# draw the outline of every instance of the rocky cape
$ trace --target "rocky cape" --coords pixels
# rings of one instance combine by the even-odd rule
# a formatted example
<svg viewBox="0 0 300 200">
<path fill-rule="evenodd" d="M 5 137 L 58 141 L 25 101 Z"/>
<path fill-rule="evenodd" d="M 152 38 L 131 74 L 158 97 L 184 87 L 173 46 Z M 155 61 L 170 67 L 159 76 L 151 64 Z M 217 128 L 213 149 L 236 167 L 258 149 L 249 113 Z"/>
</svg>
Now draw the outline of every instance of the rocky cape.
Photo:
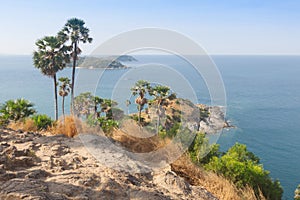
<svg viewBox="0 0 300 200">
<path fill-rule="evenodd" d="M 218 199 L 204 188 L 199 186 L 192 186 L 181 177 L 171 170 L 170 166 L 160 170 L 151 172 L 144 174 L 131 174 L 127 172 L 117 171 L 106 167 L 102 165 L 86 150 L 79 137 L 69 138 L 63 135 L 44 135 L 39 133 L 31 132 L 14 131 L 7 129 L 0 129 L 0 199 L 15 199 L 13 200 L 24 199 L 28 200 L 39 199 L 63 200 L 72 199 L 82 200 L 91 199 L 184 199 L 213 200 Z M 103 149 L 103 157 L 105 152 L 110 149 Z M 110 155 L 118 159 L 118 155 Z M 129 159 L 128 162 L 134 162 Z"/>
<path fill-rule="evenodd" d="M 126 55 L 123 55 L 119 56 L 98 56 L 100 57 L 93 56 L 89 56 L 79 57 L 79 59 L 77 61 L 77 65 L 79 68 L 96 69 L 100 68 L 101 69 L 125 69 L 129 67 L 125 65 L 124 66 L 123 62 L 130 62 L 137 61 L 134 57 Z M 70 67 L 72 66 L 72 62 L 67 66 Z"/>
</svg>

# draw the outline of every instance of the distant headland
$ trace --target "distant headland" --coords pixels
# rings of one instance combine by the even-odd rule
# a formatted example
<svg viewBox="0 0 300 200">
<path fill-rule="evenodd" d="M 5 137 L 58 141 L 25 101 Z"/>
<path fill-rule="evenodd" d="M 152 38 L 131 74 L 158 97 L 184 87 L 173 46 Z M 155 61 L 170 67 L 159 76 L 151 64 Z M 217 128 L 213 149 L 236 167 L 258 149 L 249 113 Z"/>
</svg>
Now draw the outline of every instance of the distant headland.
<svg viewBox="0 0 300 200">
<path fill-rule="evenodd" d="M 78 65 L 79 68 L 98 69 L 96 68 L 107 69 L 122 69 L 127 68 L 129 67 L 122 63 L 123 62 L 130 62 L 137 61 L 137 59 L 132 56 L 126 55 L 122 55 L 120 56 L 98 56 L 100 57 L 92 56 L 85 56 L 79 57 L 77 61 Z M 71 67 L 71 64 L 68 66 Z"/>
</svg>

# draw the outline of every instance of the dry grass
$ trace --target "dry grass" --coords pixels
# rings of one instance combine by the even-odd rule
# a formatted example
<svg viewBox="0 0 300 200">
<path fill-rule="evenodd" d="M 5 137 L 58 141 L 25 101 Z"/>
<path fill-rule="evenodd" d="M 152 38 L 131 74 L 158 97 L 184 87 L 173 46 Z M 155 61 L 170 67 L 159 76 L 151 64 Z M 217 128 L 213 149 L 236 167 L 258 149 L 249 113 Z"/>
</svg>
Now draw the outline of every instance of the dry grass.
<svg viewBox="0 0 300 200">
<path fill-rule="evenodd" d="M 120 143 L 126 148 L 133 152 L 139 153 L 143 153 L 150 152 L 154 151 L 163 147 L 167 144 L 168 144 L 169 140 L 163 140 L 158 136 L 156 135 L 151 137 L 145 138 L 141 138 L 132 136 L 127 134 L 120 130 L 115 130 L 111 135 L 112 139 Z"/>
<path fill-rule="evenodd" d="M 255 200 L 257 199 L 252 188 L 248 187 L 243 189 L 239 189 L 232 183 L 223 177 L 219 176 L 216 174 L 211 172 L 207 172 L 203 169 L 193 163 L 187 155 L 184 155 L 181 157 L 171 165 L 173 171 L 174 171 L 178 174 L 186 179 L 190 184 L 195 185 L 203 186 L 210 192 L 220 199 L 225 200 Z M 262 200 L 266 200 L 261 193 L 260 198 Z"/>
<path fill-rule="evenodd" d="M 91 127 L 89 126 L 84 123 L 79 119 L 73 116 L 65 116 L 65 119 L 61 118 L 60 120 L 56 122 L 50 127 L 45 131 L 39 130 L 38 129 L 33 120 L 29 118 L 25 119 L 25 121 L 12 122 L 8 123 L 10 124 L 6 127 L 15 130 L 21 130 L 27 132 L 36 132 L 38 131 L 46 135 L 61 134 L 63 134 L 69 137 L 73 137 L 77 135 L 79 133 L 99 133 L 100 129 L 101 128 Z"/>
<path fill-rule="evenodd" d="M 100 129 L 100 128 L 95 127 L 91 127 L 83 122 L 78 118 L 74 116 L 70 115 L 69 116 L 65 116 L 65 118 L 62 118 L 58 121 L 51 127 L 48 130 L 49 133 L 54 134 L 63 134 L 67 136 L 72 138 L 80 133 L 99 133 Z"/>
<path fill-rule="evenodd" d="M 11 122 L 9 123 L 8 128 L 15 130 L 22 130 L 26 132 L 27 131 L 36 132 L 38 129 L 33 120 L 29 118 L 27 119 L 24 120 L 26 121 Z"/>
<path fill-rule="evenodd" d="M 78 133 L 75 122 L 76 123 L 77 122 L 75 117 L 71 116 L 66 116 L 64 117 L 66 118 L 62 119 L 52 126 L 49 130 L 52 134 L 63 134 L 69 137 L 73 137 L 78 134 Z"/>
</svg>

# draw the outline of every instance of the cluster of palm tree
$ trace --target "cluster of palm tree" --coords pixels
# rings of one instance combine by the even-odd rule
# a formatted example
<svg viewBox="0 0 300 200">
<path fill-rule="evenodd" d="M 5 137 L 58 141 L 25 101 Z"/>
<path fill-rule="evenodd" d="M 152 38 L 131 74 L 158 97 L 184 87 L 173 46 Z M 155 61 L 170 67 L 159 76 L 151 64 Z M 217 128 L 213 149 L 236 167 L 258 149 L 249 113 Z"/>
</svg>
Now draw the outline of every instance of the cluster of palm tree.
<svg viewBox="0 0 300 200">
<path fill-rule="evenodd" d="M 101 117 L 102 113 L 108 119 L 113 119 L 113 111 L 118 104 L 114 101 L 110 99 L 107 99 L 92 95 L 90 92 L 84 92 L 74 98 L 74 114 L 78 117 L 84 117 L 87 119 L 91 116 L 96 119 Z"/>
<path fill-rule="evenodd" d="M 118 104 L 114 101 L 110 99 L 101 98 L 97 96 L 92 95 L 90 92 L 84 92 L 74 98 L 74 114 L 78 117 L 86 120 L 87 124 L 91 126 L 99 125 L 105 133 L 106 132 L 110 132 L 111 129 L 118 126 L 117 119 L 121 119 L 123 117 L 124 113 L 121 109 L 115 108 Z M 114 113 L 117 116 L 113 116 Z"/>
<path fill-rule="evenodd" d="M 150 86 L 152 85 L 147 81 L 143 80 L 140 80 L 135 83 L 135 84 L 131 89 L 133 97 L 134 96 L 138 95 L 136 99 L 135 100 L 135 104 L 136 102 L 139 115 L 138 113 L 138 122 L 140 126 L 142 125 L 141 120 L 141 113 L 145 106 L 145 105 L 150 103 L 150 100 L 146 98 L 147 93 L 150 97 L 151 96 L 155 98 L 151 100 L 151 104 L 155 106 L 156 106 L 156 113 L 158 118 L 156 127 L 157 129 L 157 134 L 159 130 L 160 120 L 161 118 L 164 114 L 165 109 L 163 108 L 168 104 L 164 104 L 169 96 L 170 96 L 170 88 L 167 86 L 160 85 L 158 84 L 154 86 Z"/>
<path fill-rule="evenodd" d="M 54 79 L 53 80 L 54 88 L 55 112 L 55 119 L 58 120 L 57 85 L 57 72 L 64 69 L 68 63 L 72 62 L 72 70 L 71 83 L 68 78 L 64 78 L 60 79 L 61 84 L 59 93 L 63 100 L 63 116 L 64 114 L 64 99 L 71 91 L 71 106 L 70 110 L 73 114 L 74 90 L 76 63 L 78 56 L 81 52 L 79 45 L 81 43 L 91 43 L 92 39 L 89 35 L 89 29 L 85 27 L 85 23 L 82 19 L 73 18 L 68 20 L 64 27 L 58 33 L 56 36 L 46 36 L 43 38 L 38 40 L 36 43 L 38 50 L 33 53 L 33 58 L 34 66 L 40 70 L 42 74 Z"/>
</svg>

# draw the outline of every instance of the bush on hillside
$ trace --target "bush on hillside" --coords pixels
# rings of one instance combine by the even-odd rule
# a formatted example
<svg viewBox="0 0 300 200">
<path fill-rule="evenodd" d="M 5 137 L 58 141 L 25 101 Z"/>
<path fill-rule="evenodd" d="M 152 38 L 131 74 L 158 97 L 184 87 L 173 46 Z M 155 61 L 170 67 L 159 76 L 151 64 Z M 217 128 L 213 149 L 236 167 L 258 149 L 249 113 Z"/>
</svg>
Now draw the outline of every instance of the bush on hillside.
<svg viewBox="0 0 300 200">
<path fill-rule="evenodd" d="M 222 157 L 214 156 L 209 163 L 205 165 L 205 169 L 211 170 L 219 174 L 232 181 L 237 187 L 242 188 L 248 186 L 252 187 L 258 198 L 260 191 L 267 199 L 276 200 L 280 200 L 282 196 L 283 190 L 278 180 L 274 181 L 269 177 L 269 171 L 264 170 L 263 166 L 259 162 L 259 158 L 252 153 L 247 150 L 246 145 L 237 143 L 226 152 Z"/>
<path fill-rule="evenodd" d="M 104 133 L 111 133 L 113 129 L 118 127 L 118 122 L 112 119 L 108 119 L 105 117 L 100 117 L 97 119 Z"/>
<path fill-rule="evenodd" d="M 192 143 L 189 147 L 188 152 L 191 159 L 194 163 L 199 164 L 207 164 L 213 157 L 217 157 L 221 154 L 219 150 L 219 145 L 217 144 L 212 144 L 214 145 L 209 144 L 209 142 L 208 138 L 206 138 L 204 133 L 196 133 L 196 135 Z"/>
<path fill-rule="evenodd" d="M 35 116 L 31 117 L 34 122 L 34 123 L 37 127 L 38 130 L 46 130 L 50 127 L 51 127 L 53 123 L 52 119 L 48 116 L 44 114 L 39 114 L 37 115 L 33 115 Z"/>
</svg>

